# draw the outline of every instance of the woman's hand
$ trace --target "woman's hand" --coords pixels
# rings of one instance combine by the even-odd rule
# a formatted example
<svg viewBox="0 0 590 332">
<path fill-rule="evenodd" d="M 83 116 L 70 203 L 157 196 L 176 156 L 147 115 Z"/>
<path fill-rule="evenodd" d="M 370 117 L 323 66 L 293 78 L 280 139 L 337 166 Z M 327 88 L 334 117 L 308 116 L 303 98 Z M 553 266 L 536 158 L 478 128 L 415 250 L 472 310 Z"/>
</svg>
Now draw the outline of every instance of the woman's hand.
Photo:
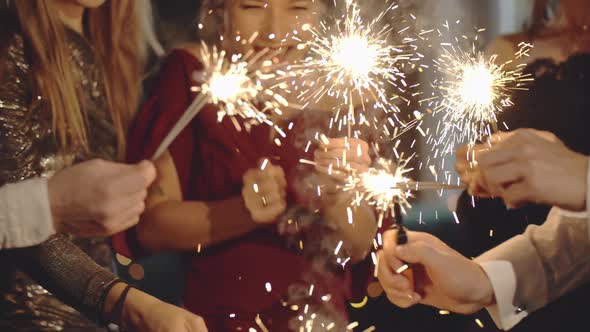
<svg viewBox="0 0 590 332">
<path fill-rule="evenodd" d="M 159 332 L 207 332 L 207 328 L 202 318 L 183 309 L 164 302 L 136 289 L 131 289 L 127 296 L 121 317 L 121 322 L 124 327 L 132 331 Z M 118 298 L 124 285 L 122 284 L 116 286 L 111 292 L 114 298 Z"/>
<path fill-rule="evenodd" d="M 383 249 L 378 254 L 378 278 L 389 300 L 400 307 L 405 308 L 420 304 L 428 305 L 462 314 L 471 314 L 495 303 L 492 285 L 484 271 L 476 262 L 464 257 L 430 234 L 415 232 L 408 232 L 409 243 L 400 246 L 396 245 L 396 229 L 385 233 L 383 239 Z M 412 264 L 414 282 L 413 285 L 407 277 L 397 272 L 407 263 Z"/>
<path fill-rule="evenodd" d="M 455 168 L 463 184 L 467 185 L 467 191 L 470 195 L 485 198 L 489 198 L 493 196 L 487 189 L 487 184 L 483 178 L 478 175 L 477 161 L 474 159 L 477 153 L 488 150 L 490 146 L 486 144 L 476 144 L 474 145 L 463 145 L 459 147 L 456 153 L 456 159 Z"/>
<path fill-rule="evenodd" d="M 342 181 L 346 179 L 351 171 L 360 172 L 358 173 L 366 172 L 369 168 L 371 163 L 371 159 L 369 155 L 369 145 L 364 141 L 359 139 L 345 137 L 347 138 L 330 138 L 326 143 L 321 143 L 314 153 L 314 160 L 316 164 L 316 170 L 322 174 L 326 174 L 338 181 Z"/>
<path fill-rule="evenodd" d="M 80 237 L 108 236 L 120 232 L 137 224 L 140 216 L 145 207 L 144 201 L 147 195 L 147 189 L 156 177 L 156 172 L 152 163 L 147 161 L 134 165 L 121 164 L 97 159 L 81 163 L 62 170 L 53 175 L 48 182 L 48 188 L 51 208 L 54 224 L 57 232 L 68 232 Z"/>
<path fill-rule="evenodd" d="M 286 178 L 283 169 L 279 166 L 272 165 L 269 160 L 263 160 L 260 167 L 256 169 L 251 169 L 246 172 L 243 177 L 243 183 L 242 196 L 247 209 L 250 213 L 253 220 L 258 223 L 270 223 L 276 220 L 276 218 L 285 212 L 287 206 L 286 201 Z"/>
<path fill-rule="evenodd" d="M 478 163 L 478 171 L 473 174 L 473 179 L 484 186 L 486 191 L 495 196 L 503 198 L 506 204 L 511 207 L 516 208 L 528 203 L 547 204 L 574 211 L 583 211 L 586 207 L 586 200 L 588 161 L 588 157 L 570 150 L 556 137 L 552 133 L 528 129 L 521 129 L 508 133 L 500 133 L 492 136 L 489 149 L 476 152 L 475 156 Z"/>
</svg>

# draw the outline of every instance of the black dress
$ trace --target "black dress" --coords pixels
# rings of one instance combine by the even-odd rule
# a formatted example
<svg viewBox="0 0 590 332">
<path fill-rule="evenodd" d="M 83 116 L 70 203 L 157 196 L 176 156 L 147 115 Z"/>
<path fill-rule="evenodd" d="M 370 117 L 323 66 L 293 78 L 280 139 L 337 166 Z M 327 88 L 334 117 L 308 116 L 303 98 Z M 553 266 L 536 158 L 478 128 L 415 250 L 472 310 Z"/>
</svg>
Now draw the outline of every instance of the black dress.
<svg viewBox="0 0 590 332">
<path fill-rule="evenodd" d="M 500 120 L 505 121 L 511 130 L 519 128 L 531 128 L 553 132 L 570 148 L 586 155 L 590 155 L 590 54 L 573 55 L 561 64 L 549 59 L 536 60 L 524 70 L 535 78 L 528 91 L 518 92 L 514 97 L 515 105 L 503 113 Z M 469 233 L 471 246 L 466 255 L 476 256 L 512 237 L 523 232 L 529 224 L 543 224 L 551 207 L 531 204 L 520 209 L 508 210 L 500 199 L 476 199 L 474 208 L 469 194 L 463 193 L 458 203 L 457 212 L 462 223 Z M 528 317 L 511 331 L 587 331 L 587 315 L 590 302 L 590 285 L 586 285 Z M 489 236 L 492 228 L 494 236 Z"/>
</svg>

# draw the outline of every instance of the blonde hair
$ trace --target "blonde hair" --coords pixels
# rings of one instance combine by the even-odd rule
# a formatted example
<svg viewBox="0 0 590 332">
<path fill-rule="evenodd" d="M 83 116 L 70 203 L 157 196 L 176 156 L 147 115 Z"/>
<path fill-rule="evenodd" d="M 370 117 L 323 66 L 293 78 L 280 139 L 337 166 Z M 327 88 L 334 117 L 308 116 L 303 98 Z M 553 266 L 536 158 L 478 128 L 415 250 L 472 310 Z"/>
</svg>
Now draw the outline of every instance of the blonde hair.
<svg viewBox="0 0 590 332">
<path fill-rule="evenodd" d="M 70 68 L 70 57 L 66 42 L 65 27 L 59 18 L 57 10 L 50 1 L 26 0 L 10 1 L 10 10 L 16 19 L 17 28 L 21 32 L 26 42 L 28 56 L 31 61 L 35 94 L 42 96 L 52 115 L 54 132 L 62 150 L 81 148 L 87 151 L 89 147 L 86 118 L 81 109 L 78 91 L 74 74 Z M 108 0 L 105 4 L 95 9 L 86 10 L 84 21 L 86 36 L 95 49 L 104 69 L 104 82 L 108 108 L 116 130 L 120 155 L 124 154 L 126 132 L 137 105 L 146 50 L 143 40 L 138 8 L 141 2 L 133 1 Z"/>
</svg>

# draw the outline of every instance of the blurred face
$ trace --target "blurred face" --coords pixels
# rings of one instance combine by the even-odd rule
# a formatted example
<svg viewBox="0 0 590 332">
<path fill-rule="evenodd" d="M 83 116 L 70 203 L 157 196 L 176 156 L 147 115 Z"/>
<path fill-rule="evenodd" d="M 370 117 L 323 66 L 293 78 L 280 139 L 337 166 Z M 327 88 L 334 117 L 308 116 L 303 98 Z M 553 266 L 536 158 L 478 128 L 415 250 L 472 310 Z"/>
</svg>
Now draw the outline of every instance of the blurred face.
<svg viewBox="0 0 590 332">
<path fill-rule="evenodd" d="M 230 0 L 226 3 L 228 26 L 229 30 L 226 34 L 226 41 L 231 51 L 244 53 L 252 49 L 257 52 L 267 49 L 274 54 L 277 54 L 276 61 L 281 62 L 291 62 L 302 58 L 306 52 L 300 44 L 310 41 L 311 35 L 309 28 L 318 25 L 322 11 L 321 0 Z M 245 42 L 255 35 L 257 36 L 251 45 Z"/>
</svg>

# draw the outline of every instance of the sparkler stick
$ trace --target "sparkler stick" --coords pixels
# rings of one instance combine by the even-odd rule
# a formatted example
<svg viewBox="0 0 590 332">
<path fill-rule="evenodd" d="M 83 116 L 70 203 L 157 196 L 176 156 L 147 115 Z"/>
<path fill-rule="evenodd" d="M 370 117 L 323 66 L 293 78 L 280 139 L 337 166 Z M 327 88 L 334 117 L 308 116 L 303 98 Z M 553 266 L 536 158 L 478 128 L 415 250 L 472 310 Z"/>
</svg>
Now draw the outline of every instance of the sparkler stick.
<svg viewBox="0 0 590 332">
<path fill-rule="evenodd" d="M 203 43 L 201 47 L 201 59 L 205 67 L 203 71 L 194 73 L 195 81 L 200 82 L 201 86 L 191 88 L 199 93 L 162 142 L 151 159 L 158 159 L 186 126 L 196 117 L 206 104 L 215 104 L 218 108 L 217 117 L 220 122 L 226 117 L 230 117 L 237 129 L 241 130 L 240 125 L 235 118 L 240 117 L 254 122 L 271 124 L 266 114 L 258 109 L 254 104 L 260 96 L 270 97 L 264 104 L 275 106 L 279 104 L 287 106 L 287 101 L 273 91 L 264 88 L 258 76 L 262 75 L 257 71 L 252 72 L 252 68 L 264 53 L 262 52 L 255 55 L 251 52 L 244 56 L 234 55 L 228 59 L 226 52 L 222 50 L 218 50 L 215 46 L 211 48 Z M 273 74 L 265 74 L 265 78 L 271 78 Z"/>
<path fill-rule="evenodd" d="M 206 96 L 200 93 L 193 101 L 189 107 L 174 126 L 164 139 L 154 154 L 151 159 L 154 160 L 158 159 L 180 133 L 190 122 L 200 112 L 207 102 Z"/>
</svg>

